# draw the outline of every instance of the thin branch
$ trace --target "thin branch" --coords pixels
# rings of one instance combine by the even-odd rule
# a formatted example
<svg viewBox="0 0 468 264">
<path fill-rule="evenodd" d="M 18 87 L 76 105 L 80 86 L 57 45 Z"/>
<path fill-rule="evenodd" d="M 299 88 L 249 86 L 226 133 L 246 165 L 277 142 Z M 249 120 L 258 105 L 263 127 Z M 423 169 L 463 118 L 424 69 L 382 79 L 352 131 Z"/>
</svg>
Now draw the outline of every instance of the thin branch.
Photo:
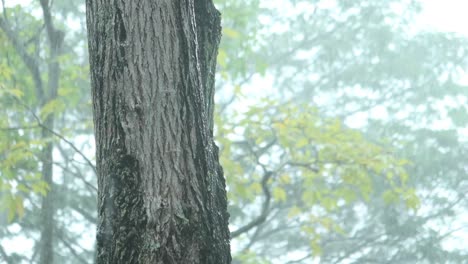
<svg viewBox="0 0 468 264">
<path fill-rule="evenodd" d="M 97 188 L 92 184 L 85 179 L 84 175 L 78 172 L 79 171 L 75 166 L 75 169 L 77 169 L 77 172 L 73 171 L 69 168 L 60 163 L 56 162 L 53 164 L 59 167 L 65 172 L 67 172 L 73 175 L 81 180 L 91 192 L 96 192 L 97 194 Z"/>
<path fill-rule="evenodd" d="M 49 1 L 47 0 L 40 0 L 41 7 L 43 12 L 44 21 L 45 23 L 48 36 L 50 42 L 52 42 L 52 40 L 56 32 L 54 31 L 56 31 L 54 27 L 52 22 L 52 18 L 49 5 Z"/>
<path fill-rule="evenodd" d="M 290 161 L 285 163 L 285 165 L 288 165 L 298 167 L 303 167 L 313 172 L 318 173 L 319 171 L 320 170 L 316 167 L 314 167 L 312 163 L 296 162 Z"/>
<path fill-rule="evenodd" d="M 23 130 L 36 129 L 41 127 L 39 126 L 20 126 L 16 127 L 0 127 L 0 130 L 3 131 L 10 131 L 19 130 Z"/>
<path fill-rule="evenodd" d="M 261 183 L 263 191 L 265 198 L 264 202 L 262 206 L 261 214 L 256 218 L 246 225 L 240 228 L 235 231 L 231 232 L 231 238 L 235 238 L 243 233 L 247 232 L 253 228 L 263 223 L 267 218 L 269 210 L 271 198 L 271 195 L 267 185 L 268 181 L 271 177 L 273 173 L 269 171 L 266 171 L 263 176 Z"/>
<path fill-rule="evenodd" d="M 87 165 L 91 167 L 97 176 L 97 170 L 95 166 L 78 148 L 70 141 L 60 134 L 51 129 L 47 126 L 43 124 L 40 118 L 35 114 L 33 110 L 23 103 L 15 98 L 19 104 L 26 108 L 31 114 L 36 121 L 38 125 L 42 128 L 46 130 L 66 143 L 77 153 L 83 158 Z"/>
<path fill-rule="evenodd" d="M 70 141 L 65 138 L 65 137 L 51 129 L 41 123 L 39 123 L 40 126 L 48 131 L 66 143 L 82 157 L 88 165 L 89 166 L 92 168 L 96 175 L 97 175 L 97 171 L 95 166 L 79 149 Z M 38 123 L 40 121 L 39 119 Z"/>
<path fill-rule="evenodd" d="M 0 255 L 5 262 L 5 263 L 9 264 L 13 263 L 12 262 L 10 258 L 4 250 L 3 247 L 0 246 Z"/>
<path fill-rule="evenodd" d="M 53 24 L 52 17 L 50 10 L 49 0 L 40 0 L 41 8 L 42 8 L 45 25 L 47 33 L 47 36 L 50 44 L 52 56 L 52 59 L 56 59 L 54 57 L 58 55 L 58 50 L 62 44 L 64 39 L 65 33 L 62 31 L 55 28 Z M 55 63 L 57 62 L 52 62 Z"/>
<path fill-rule="evenodd" d="M 263 225 L 258 225 L 255 229 L 255 230 L 252 236 L 250 236 L 249 243 L 243 248 L 241 252 L 248 252 L 248 251 L 252 246 L 254 244 L 258 241 L 259 240 L 257 240 L 260 233 L 264 227 Z"/>
<path fill-rule="evenodd" d="M 59 85 L 60 66 L 57 60 L 58 57 L 61 53 L 62 48 L 65 35 L 63 31 L 59 30 L 54 27 L 50 10 L 49 0 L 40 0 L 41 7 L 43 11 L 43 15 L 49 43 L 50 49 L 50 56 L 48 66 L 48 84 L 49 88 L 47 100 L 51 100 L 56 98 Z"/>
<path fill-rule="evenodd" d="M 361 250 L 369 245 L 373 243 L 379 239 L 384 236 L 384 234 L 380 234 L 369 238 L 363 241 L 361 241 L 355 244 L 356 246 L 350 249 L 341 256 L 338 258 L 332 263 L 337 264 L 338 264 L 355 254 L 360 250 Z"/>
<path fill-rule="evenodd" d="M 65 239 L 63 236 L 63 235 L 60 234 L 59 237 L 60 240 L 66 248 L 68 248 L 72 255 L 82 263 L 86 264 L 88 263 L 87 260 L 86 260 L 78 254 L 71 244 L 67 241 Z"/>
<path fill-rule="evenodd" d="M 459 195 L 458 199 L 450 203 L 445 207 L 436 212 L 424 217 L 422 220 L 422 223 L 427 223 L 429 220 L 440 217 L 441 215 L 445 214 L 455 207 L 457 205 L 466 199 L 466 193 L 464 193 Z"/>
<path fill-rule="evenodd" d="M 91 192 L 95 192 L 96 195 L 98 190 L 96 186 L 87 180 L 86 179 L 84 175 L 79 171 L 81 171 L 76 164 L 72 163 L 71 166 L 77 171 L 73 174 L 75 175 L 81 179 L 86 185 Z M 71 170 L 70 171 L 71 173 Z"/>
<path fill-rule="evenodd" d="M 39 46 L 40 36 L 41 35 L 43 30 L 45 27 L 45 25 L 42 25 L 36 32 L 36 34 L 35 34 L 26 41 L 24 42 L 24 46 L 26 47 L 31 44 L 33 43 L 37 45 L 35 46 L 37 47 Z M 37 50 L 36 48 L 36 53 L 37 53 L 38 48 Z"/>
<path fill-rule="evenodd" d="M 234 93 L 230 98 L 230 99 L 223 103 L 217 105 L 217 106 L 220 110 L 219 109 L 219 113 L 223 113 L 235 100 L 237 97 L 238 96 Z M 237 86 L 241 86 L 250 81 L 253 76 L 254 76 L 255 72 L 251 72 L 250 74 L 241 80 L 235 85 Z"/>
<path fill-rule="evenodd" d="M 231 238 L 235 238 L 241 234 L 249 231 L 253 228 L 265 222 L 268 216 L 269 212 L 271 199 L 271 195 L 268 186 L 268 181 L 274 173 L 267 169 L 266 165 L 262 164 L 259 159 L 260 159 L 260 155 L 266 151 L 276 143 L 276 138 L 275 138 L 265 146 L 256 151 L 255 152 L 251 146 L 247 143 L 248 148 L 251 153 L 255 158 L 257 162 L 257 164 L 261 166 L 264 172 L 261 182 L 263 193 L 265 198 L 263 203 L 261 212 L 259 216 L 246 225 L 240 228 L 235 231 L 231 232 Z"/>
<path fill-rule="evenodd" d="M 310 253 L 301 258 L 294 260 L 292 260 L 285 263 L 287 264 L 299 263 L 307 259 L 312 257 L 313 256 L 312 253 Z"/>
<path fill-rule="evenodd" d="M 7 13 L 5 4 L 5 0 L 2 0 L 2 4 L 3 14 L 4 18 L 7 19 Z"/>
<path fill-rule="evenodd" d="M 98 222 L 97 218 L 91 214 L 86 211 L 85 209 L 81 208 L 76 204 L 72 204 L 71 203 L 70 208 L 79 213 L 88 221 L 93 224 L 96 225 Z"/>
<path fill-rule="evenodd" d="M 468 225 L 463 225 L 459 227 L 451 230 L 447 232 L 446 233 L 439 236 L 438 240 L 441 241 L 452 235 L 452 234 L 461 230 L 468 229 Z"/>
<path fill-rule="evenodd" d="M 264 229 L 260 231 L 262 231 L 257 237 L 257 242 L 270 239 L 270 236 L 277 234 L 277 233 L 295 229 L 299 230 L 303 225 L 296 221 L 293 223 L 287 222 L 282 222 L 282 224 L 275 227 L 271 229 Z M 284 213 L 284 211 L 282 210 L 276 210 L 275 214 L 268 217 L 271 219 L 277 219 L 280 214 Z"/>
<path fill-rule="evenodd" d="M 43 85 L 39 68 L 39 65 L 36 59 L 29 54 L 28 54 L 24 45 L 19 39 L 18 35 L 14 32 L 8 23 L 8 21 L 0 17 L 0 27 L 5 33 L 7 37 L 12 44 L 15 49 L 25 65 L 31 73 L 36 89 L 37 97 L 43 99 L 44 95 Z"/>
</svg>

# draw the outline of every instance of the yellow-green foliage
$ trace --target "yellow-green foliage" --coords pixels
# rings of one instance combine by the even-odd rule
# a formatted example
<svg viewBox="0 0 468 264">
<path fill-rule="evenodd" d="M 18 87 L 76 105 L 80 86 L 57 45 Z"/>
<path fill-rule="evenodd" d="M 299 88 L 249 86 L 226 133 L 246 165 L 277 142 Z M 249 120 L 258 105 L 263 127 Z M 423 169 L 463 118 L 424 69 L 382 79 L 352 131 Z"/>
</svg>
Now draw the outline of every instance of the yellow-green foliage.
<svg viewBox="0 0 468 264">
<path fill-rule="evenodd" d="M 50 135 L 45 137 L 43 129 L 51 129 L 58 134 L 66 136 L 65 131 L 88 131 L 92 124 L 89 117 L 87 122 L 70 122 L 65 112 L 69 113 L 73 112 L 73 120 L 77 120 L 75 116 L 91 117 L 88 95 L 84 96 L 80 87 L 88 87 L 88 69 L 84 65 L 88 62 L 81 60 L 80 56 L 69 50 L 62 55 L 56 58 L 61 70 L 58 92 L 49 91 L 48 80 L 48 67 L 42 67 L 50 62 L 46 43 L 42 43 L 41 28 L 44 24 L 40 17 L 32 15 L 29 7 L 17 5 L 4 11 L 8 15 L 8 19 L 26 53 L 38 62 L 43 92 L 32 78 L 30 70 L 4 31 L 0 29 L 0 200 L 0 210 L 7 210 L 10 221 L 17 215 L 21 216 L 30 209 L 27 205 L 29 199 L 37 200 L 37 196 L 45 195 L 48 189 L 47 184 L 42 180 L 41 169 L 41 156 L 45 146 L 53 140 L 57 141 L 57 137 Z M 44 123 L 53 113 L 56 127 L 43 128 Z M 73 34 L 67 33 L 67 38 L 71 38 Z"/>
<path fill-rule="evenodd" d="M 20 217 L 24 215 L 24 207 L 23 203 L 26 195 L 35 194 L 45 195 L 48 189 L 47 184 L 41 179 L 41 175 L 37 173 L 38 167 L 38 160 L 37 155 L 39 151 L 44 145 L 46 141 L 33 140 L 28 137 L 26 131 L 33 127 L 24 120 L 15 120 L 12 124 L 6 114 L 0 121 L 0 210 L 6 210 L 8 215 L 8 220 L 11 222 L 16 215 Z M 0 93 L 0 101 L 7 97 L 11 97 L 11 90 L 4 89 L 5 93 Z M 25 127 L 23 130 L 19 127 Z"/>
<path fill-rule="evenodd" d="M 47 184 L 41 179 L 41 175 L 37 173 L 39 169 L 39 161 L 38 154 L 40 150 L 45 144 L 47 140 L 38 140 L 31 136 L 40 132 L 39 127 L 28 117 L 26 105 L 36 98 L 27 98 L 23 84 L 31 81 L 26 78 L 20 79 L 25 76 L 18 74 L 21 70 L 10 65 L 4 60 L 0 60 L 0 105 L 3 105 L 0 109 L 0 211 L 6 211 L 9 223 L 17 216 L 22 217 L 25 211 L 24 202 L 26 197 L 32 194 L 39 195 L 45 195 L 48 189 Z M 1 48 L 0 57 L 5 58 L 5 54 L 10 53 L 12 48 L 8 43 L 4 36 L 0 33 L 0 46 Z M 19 58 L 9 55 L 10 64 Z"/>
<path fill-rule="evenodd" d="M 377 182 L 383 182 L 385 191 L 379 194 L 383 203 L 396 203 L 403 202 L 408 208 L 418 209 L 419 201 L 413 189 L 406 186 L 408 175 L 404 167 L 409 161 L 396 157 L 386 146 L 366 140 L 359 131 L 347 128 L 339 119 L 323 117 L 316 108 L 304 104 L 300 105 L 288 103 L 278 105 L 275 101 L 265 100 L 260 104 L 250 108 L 244 113 L 235 113 L 224 119 L 217 117 L 217 139 L 221 146 L 221 162 L 224 168 L 228 183 L 230 203 L 241 208 L 249 203 L 260 202 L 257 198 L 262 192 L 260 181 L 263 171 L 270 171 L 275 174 L 269 182 L 269 187 L 274 203 L 284 203 L 290 206 L 288 217 L 301 220 L 303 226 L 302 231 L 310 235 L 312 249 L 316 254 L 320 254 L 317 227 L 333 232 L 343 233 L 339 225 L 327 216 L 341 207 L 358 202 L 366 204 L 374 193 Z"/>
</svg>

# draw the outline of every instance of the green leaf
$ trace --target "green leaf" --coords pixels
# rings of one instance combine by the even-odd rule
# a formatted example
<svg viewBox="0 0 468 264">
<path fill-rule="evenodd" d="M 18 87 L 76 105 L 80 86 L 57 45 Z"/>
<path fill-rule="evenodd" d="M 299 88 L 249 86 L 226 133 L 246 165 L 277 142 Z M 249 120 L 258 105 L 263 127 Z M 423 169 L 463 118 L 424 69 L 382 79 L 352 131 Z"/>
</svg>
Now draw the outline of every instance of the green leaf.
<svg viewBox="0 0 468 264">
<path fill-rule="evenodd" d="M 314 256 L 318 257 L 318 256 L 322 255 L 322 248 L 320 247 L 319 240 L 317 238 L 313 238 L 315 239 L 310 240 L 310 244 L 312 251 L 314 255 Z"/>
<path fill-rule="evenodd" d="M 301 138 L 296 142 L 296 146 L 297 148 L 301 148 L 307 146 L 308 144 L 308 139 L 304 137 L 302 138 Z"/>
<path fill-rule="evenodd" d="M 53 113 L 57 112 L 61 112 L 65 109 L 65 105 L 62 101 L 58 99 L 55 99 L 50 101 L 43 107 L 42 108 L 40 113 L 40 117 L 43 119 L 47 118 L 47 116 Z"/>
<path fill-rule="evenodd" d="M 49 190 L 49 187 L 47 183 L 43 181 L 38 181 L 32 185 L 32 188 L 33 192 L 37 193 L 43 196 L 45 196 L 46 195 L 48 190 Z"/>
<path fill-rule="evenodd" d="M 26 185 L 20 183 L 16 188 L 20 191 L 25 193 L 29 193 L 31 190 L 25 186 Z"/>
<path fill-rule="evenodd" d="M 76 89 L 72 88 L 68 88 L 60 87 L 58 90 L 58 95 L 62 97 L 66 97 L 72 95 L 76 92 Z"/>
<path fill-rule="evenodd" d="M 405 204 L 407 207 L 416 211 L 419 209 L 421 202 L 417 195 L 415 190 L 410 188 L 405 191 L 403 195 L 404 195 Z"/>
<path fill-rule="evenodd" d="M 17 215 L 21 218 L 24 216 L 24 212 L 25 212 L 23 200 L 20 196 L 17 196 L 15 201 L 16 209 L 15 207 Z"/>
<path fill-rule="evenodd" d="M 231 28 L 223 28 L 223 35 L 225 35 L 230 38 L 234 39 L 238 39 L 241 35 L 239 32 Z"/>
<path fill-rule="evenodd" d="M 285 190 L 279 187 L 275 187 L 272 193 L 274 198 L 279 201 L 286 201 L 287 197 Z"/>
<path fill-rule="evenodd" d="M 24 92 L 22 90 L 18 89 L 8 89 L 7 92 L 8 93 L 18 98 L 20 98 L 24 96 Z"/>
<path fill-rule="evenodd" d="M 335 199 L 328 197 L 323 197 L 320 202 L 326 210 L 330 212 L 330 211 L 334 210 L 337 206 L 337 201 Z"/>
<path fill-rule="evenodd" d="M 262 187 L 260 183 L 256 182 L 255 182 L 253 183 L 252 183 L 250 187 L 254 193 L 260 193 L 262 191 Z"/>
<path fill-rule="evenodd" d="M 302 210 L 298 207 L 297 206 L 293 206 L 289 211 L 288 214 L 288 218 L 293 218 L 299 215 L 300 213 L 301 215 Z"/>
<path fill-rule="evenodd" d="M 12 223 L 14 219 L 15 215 L 15 210 L 13 208 L 9 208 L 8 213 L 7 219 L 8 223 Z"/>
<path fill-rule="evenodd" d="M 288 174 L 284 174 L 279 177 L 280 182 L 284 184 L 288 184 L 291 183 L 291 178 Z"/>
<path fill-rule="evenodd" d="M 395 192 L 391 190 L 388 190 L 384 192 L 382 196 L 385 203 L 388 204 L 394 203 L 398 201 L 399 197 L 398 196 Z"/>
<path fill-rule="evenodd" d="M 218 53 L 217 60 L 217 62 L 221 67 L 226 68 L 226 62 L 228 57 L 226 51 L 225 51 L 221 49 L 220 49 Z"/>
</svg>

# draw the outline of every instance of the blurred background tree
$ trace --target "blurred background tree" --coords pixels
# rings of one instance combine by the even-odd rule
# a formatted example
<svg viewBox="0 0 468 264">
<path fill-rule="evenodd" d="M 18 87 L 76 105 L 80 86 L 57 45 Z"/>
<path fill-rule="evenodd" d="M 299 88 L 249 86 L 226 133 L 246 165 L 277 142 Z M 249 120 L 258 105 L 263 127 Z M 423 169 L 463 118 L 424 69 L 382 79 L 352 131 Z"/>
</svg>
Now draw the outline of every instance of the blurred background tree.
<svg viewBox="0 0 468 264">
<path fill-rule="evenodd" d="M 233 257 L 237 263 L 463 263 L 468 257 L 463 241 L 466 237 L 467 183 L 466 157 L 468 150 L 466 128 L 468 124 L 466 74 L 468 42 L 465 37 L 452 33 L 424 30 L 416 24 L 423 2 L 407 0 L 305 1 L 216 0 L 223 17 L 223 41 L 218 55 L 216 136 L 222 152 L 221 160 L 228 182 L 230 204 Z M 94 145 L 88 73 L 84 3 L 56 0 L 17 5 L 10 1 L 4 1 L 0 22 L 0 197 L 3 209 L 0 218 L 0 260 L 6 263 L 47 263 L 45 255 L 52 254 L 54 263 L 92 263 L 94 258 L 94 240 L 96 217 L 96 182 L 93 163 Z M 64 41 L 58 51 L 51 40 L 51 28 L 64 33 Z M 51 83 L 56 72 L 59 76 L 56 94 Z M 53 167 L 53 175 L 46 172 L 49 165 Z"/>
</svg>

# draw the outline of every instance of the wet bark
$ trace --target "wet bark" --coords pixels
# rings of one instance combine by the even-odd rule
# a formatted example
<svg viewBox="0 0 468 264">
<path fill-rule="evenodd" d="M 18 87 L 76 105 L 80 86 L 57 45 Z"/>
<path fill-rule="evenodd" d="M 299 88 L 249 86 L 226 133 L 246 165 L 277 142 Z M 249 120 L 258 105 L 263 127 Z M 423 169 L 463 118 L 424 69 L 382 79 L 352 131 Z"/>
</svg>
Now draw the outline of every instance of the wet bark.
<svg viewBox="0 0 468 264">
<path fill-rule="evenodd" d="M 229 240 L 227 202 L 223 173 L 218 161 L 218 151 L 213 141 L 213 102 L 215 63 L 220 36 L 220 16 L 210 0 L 163 0 L 159 1 L 87 0 L 87 18 L 97 156 L 98 180 L 98 198 L 97 263 L 185 263 L 222 264 L 231 262 Z"/>
</svg>

